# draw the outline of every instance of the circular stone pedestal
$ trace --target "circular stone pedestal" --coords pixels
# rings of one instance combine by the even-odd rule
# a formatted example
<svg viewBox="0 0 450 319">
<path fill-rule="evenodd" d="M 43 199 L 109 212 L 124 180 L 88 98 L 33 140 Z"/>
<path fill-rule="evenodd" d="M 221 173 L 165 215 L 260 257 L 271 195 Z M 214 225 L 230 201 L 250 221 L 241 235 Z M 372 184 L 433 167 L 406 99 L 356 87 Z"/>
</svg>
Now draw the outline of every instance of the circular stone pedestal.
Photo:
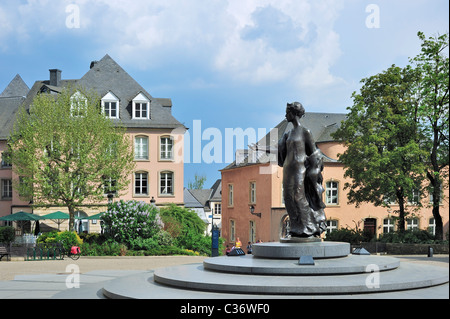
<svg viewBox="0 0 450 319">
<path fill-rule="evenodd" d="M 207 259 L 201 264 L 193 264 L 156 269 L 152 275 L 124 278 L 108 283 L 103 289 L 103 294 L 109 298 L 160 298 L 161 294 L 167 293 L 171 296 L 179 296 L 181 290 L 183 298 L 188 289 L 192 298 L 202 292 L 212 293 L 201 297 L 217 296 L 213 293 L 246 295 L 250 294 L 265 295 L 312 295 L 373 293 L 424 288 L 447 283 L 449 279 L 448 269 L 443 267 L 406 263 L 401 263 L 394 257 L 367 255 L 351 255 L 349 243 L 333 242 L 277 243 L 257 243 L 253 247 L 253 255 L 212 257 Z M 314 264 L 299 264 L 300 256 L 313 256 Z"/>
<path fill-rule="evenodd" d="M 282 238 L 280 239 L 280 243 L 307 243 L 318 242 L 322 242 L 322 239 L 318 237 L 285 237 L 287 238 Z"/>
<path fill-rule="evenodd" d="M 299 259 L 300 256 L 310 256 L 315 259 L 318 258 L 334 258 L 347 256 L 350 252 L 350 244 L 343 242 L 306 242 L 302 243 L 282 242 L 271 242 L 267 243 L 260 243 L 252 245 L 252 252 L 253 256 L 263 258 L 288 259 Z"/>
<path fill-rule="evenodd" d="M 314 260 L 314 265 L 299 265 L 299 260 L 281 259 L 270 259 L 256 258 L 251 255 L 248 255 L 235 258 L 224 256 L 205 259 L 203 265 L 204 269 L 219 272 L 241 274 L 277 275 L 293 275 L 297 276 L 314 275 L 336 275 L 364 273 L 368 271 L 368 265 L 373 269 L 381 271 L 393 270 L 399 266 L 399 259 L 392 257 L 385 257 L 366 255 L 349 255 L 345 257 Z"/>
</svg>

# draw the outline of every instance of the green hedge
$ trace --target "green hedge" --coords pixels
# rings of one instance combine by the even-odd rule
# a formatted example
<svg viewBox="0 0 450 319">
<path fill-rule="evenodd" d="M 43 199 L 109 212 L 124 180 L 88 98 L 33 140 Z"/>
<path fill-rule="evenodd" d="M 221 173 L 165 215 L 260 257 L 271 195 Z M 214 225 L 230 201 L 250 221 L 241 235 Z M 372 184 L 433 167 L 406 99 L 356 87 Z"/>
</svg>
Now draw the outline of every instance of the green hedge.
<svg viewBox="0 0 450 319">
<path fill-rule="evenodd" d="M 8 226 L 3 226 L 1 227 L 0 228 L 0 243 L 6 243 L 13 242 L 15 238 L 15 231 L 14 227 Z"/>
<path fill-rule="evenodd" d="M 347 228 L 342 228 L 329 233 L 327 233 L 325 239 L 327 241 L 334 241 L 347 242 L 351 244 L 359 244 L 362 242 L 369 242 L 396 243 L 419 244 L 449 243 L 447 241 L 439 241 L 435 240 L 432 234 L 425 230 L 413 229 L 415 230 L 408 230 L 401 232 L 397 232 L 399 231 L 389 233 L 381 234 L 378 239 L 372 238 L 363 232 L 358 230 L 355 230 Z"/>
</svg>

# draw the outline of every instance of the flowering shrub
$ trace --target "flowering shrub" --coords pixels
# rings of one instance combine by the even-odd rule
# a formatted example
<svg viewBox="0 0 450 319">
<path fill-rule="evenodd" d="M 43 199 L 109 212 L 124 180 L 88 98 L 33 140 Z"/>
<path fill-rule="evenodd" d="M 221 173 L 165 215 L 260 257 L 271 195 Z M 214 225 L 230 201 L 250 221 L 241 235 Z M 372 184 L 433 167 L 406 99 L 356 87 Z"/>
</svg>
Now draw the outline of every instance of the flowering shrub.
<svg viewBox="0 0 450 319">
<path fill-rule="evenodd" d="M 121 200 L 108 205 L 108 210 L 102 217 L 106 233 L 110 235 L 115 241 L 126 244 L 129 247 L 133 246 L 136 239 L 146 239 L 151 238 L 158 234 L 164 226 L 156 208 L 141 201 L 125 201 Z"/>
</svg>

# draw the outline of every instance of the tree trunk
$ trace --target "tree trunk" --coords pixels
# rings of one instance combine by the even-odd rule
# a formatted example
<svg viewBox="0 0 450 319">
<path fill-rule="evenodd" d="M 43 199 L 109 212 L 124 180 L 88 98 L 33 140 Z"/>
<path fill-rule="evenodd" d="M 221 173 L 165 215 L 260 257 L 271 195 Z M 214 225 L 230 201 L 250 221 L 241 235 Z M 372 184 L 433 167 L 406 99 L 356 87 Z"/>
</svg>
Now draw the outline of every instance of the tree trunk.
<svg viewBox="0 0 450 319">
<path fill-rule="evenodd" d="M 69 213 L 69 231 L 73 231 L 74 230 L 75 220 L 75 207 L 71 206 L 73 205 L 68 205 Z"/>
<path fill-rule="evenodd" d="M 441 188 L 441 183 L 438 178 L 435 178 L 433 174 L 427 171 L 427 176 L 430 182 L 432 190 L 433 200 L 432 205 L 433 205 L 432 209 L 432 213 L 435 220 L 435 239 L 440 240 L 444 240 L 443 227 L 443 223 L 442 218 L 440 215 Z M 435 160 L 435 162 L 433 162 L 433 166 L 435 166 L 436 160 L 432 155 L 432 160 Z"/>
<path fill-rule="evenodd" d="M 433 205 L 432 212 L 435 222 L 435 239 L 439 240 L 443 240 L 443 223 L 442 218 L 440 215 L 440 210 L 439 210 L 441 195 L 441 189 L 439 181 L 436 180 L 438 179 L 432 179 L 434 180 L 433 185 L 433 192 L 432 190 L 433 198 Z"/>
<path fill-rule="evenodd" d="M 399 206 L 399 210 L 398 229 L 399 232 L 404 232 L 405 230 L 405 202 L 403 194 L 403 190 L 398 190 L 396 194 Z"/>
</svg>

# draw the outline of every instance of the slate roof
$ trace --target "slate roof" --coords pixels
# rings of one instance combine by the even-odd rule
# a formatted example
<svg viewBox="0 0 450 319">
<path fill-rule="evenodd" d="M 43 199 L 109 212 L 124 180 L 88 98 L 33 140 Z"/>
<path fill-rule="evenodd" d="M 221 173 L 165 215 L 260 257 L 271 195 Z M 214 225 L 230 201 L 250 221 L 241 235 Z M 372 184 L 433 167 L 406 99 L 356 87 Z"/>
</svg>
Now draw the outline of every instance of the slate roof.
<svg viewBox="0 0 450 319">
<path fill-rule="evenodd" d="M 0 95 L 0 140 L 5 140 L 9 137 L 12 130 L 16 114 L 20 106 L 24 101 L 29 89 L 21 77 L 17 74 Z"/>
<path fill-rule="evenodd" d="M 101 60 L 93 64 L 92 68 L 77 82 L 78 85 L 89 89 L 93 89 L 102 97 L 111 91 L 119 99 L 120 107 L 119 116 L 121 121 L 126 127 L 141 128 L 171 128 L 184 127 L 181 123 L 174 118 L 171 113 L 171 107 L 172 103 L 170 99 L 164 99 L 154 98 L 138 83 L 119 65 L 107 54 Z M 150 120 L 140 120 L 132 119 L 132 101 L 140 92 L 150 100 Z"/>
<path fill-rule="evenodd" d="M 185 207 L 192 208 L 204 208 L 205 211 L 210 211 L 211 209 L 209 203 L 211 201 L 221 201 L 221 179 L 218 179 L 213 185 L 210 189 L 190 189 L 184 188 L 184 197 Z"/>
<path fill-rule="evenodd" d="M 29 88 L 20 76 L 21 75 L 17 74 L 0 95 L 0 98 L 9 97 L 22 97 L 26 96 L 29 90 Z"/>
<path fill-rule="evenodd" d="M 205 191 L 210 192 L 210 190 L 190 190 L 186 188 L 184 188 L 184 194 L 183 192 L 184 200 L 184 206 L 194 211 L 204 222 L 208 224 L 209 222 L 208 218 L 207 217 L 206 212 L 209 211 L 206 206 L 202 203 L 193 195 L 192 191 Z"/>
<path fill-rule="evenodd" d="M 154 98 L 138 83 L 118 64 L 107 54 L 99 61 L 92 62 L 89 70 L 81 79 L 69 80 L 61 80 L 58 86 L 51 85 L 49 80 L 36 81 L 26 97 L 24 104 L 27 108 L 31 105 L 34 97 L 41 92 L 59 93 L 63 88 L 70 87 L 80 87 L 89 90 L 94 90 L 102 98 L 109 92 L 113 93 L 119 100 L 119 121 L 125 126 L 129 128 L 165 128 L 172 129 L 186 127 L 174 118 L 171 112 L 172 100 L 167 98 Z M 132 100 L 141 92 L 150 102 L 150 119 L 132 119 Z"/>
<path fill-rule="evenodd" d="M 197 200 L 190 191 L 190 190 L 186 188 L 185 187 L 183 191 L 184 201 L 184 206 L 187 208 L 202 208 L 205 206 Z"/>
<path fill-rule="evenodd" d="M 334 141 L 330 134 L 334 132 L 340 127 L 342 121 L 346 119 L 347 115 L 343 113 L 320 113 L 310 112 L 305 114 L 300 121 L 306 128 L 310 130 L 316 144 Z M 251 157 L 248 150 L 241 150 L 241 157 L 221 170 L 224 170 L 268 162 L 271 160 L 276 161 L 273 155 L 268 155 L 263 152 L 257 152 Z M 293 125 L 284 118 L 280 123 L 257 143 L 261 145 L 276 145 L 281 137 L 292 129 Z M 324 162 L 338 162 L 337 160 L 324 156 Z"/>
<path fill-rule="evenodd" d="M 221 179 L 218 179 L 213 185 L 211 188 L 211 189 L 210 201 L 221 201 L 222 196 L 221 191 L 222 193 L 222 186 Z"/>
</svg>

